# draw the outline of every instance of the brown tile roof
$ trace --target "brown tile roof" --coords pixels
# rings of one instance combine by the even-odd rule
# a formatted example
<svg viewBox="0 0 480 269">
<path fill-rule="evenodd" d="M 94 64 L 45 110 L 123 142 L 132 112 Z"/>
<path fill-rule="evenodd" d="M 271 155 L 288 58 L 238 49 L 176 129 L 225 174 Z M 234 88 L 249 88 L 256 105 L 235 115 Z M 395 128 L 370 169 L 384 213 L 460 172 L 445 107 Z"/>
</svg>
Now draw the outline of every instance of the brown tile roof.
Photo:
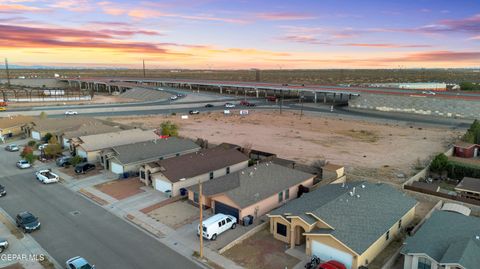
<svg viewBox="0 0 480 269">
<path fill-rule="evenodd" d="M 35 121 L 34 120 L 34 118 L 29 116 L 25 116 L 20 115 L 16 116 L 6 117 L 1 117 L 0 120 L 0 129 L 5 128 L 9 128 L 14 127 L 19 125 L 23 125 L 27 123 Z"/>
<path fill-rule="evenodd" d="M 83 136 L 79 137 L 80 142 L 81 141 L 80 145 L 84 150 L 89 151 L 100 150 L 112 147 L 147 141 L 157 139 L 158 137 L 152 130 L 146 131 L 139 129 L 131 129 L 129 130 L 125 130 L 114 132 L 99 134 Z"/>
<path fill-rule="evenodd" d="M 463 190 L 473 192 L 480 193 L 480 179 L 476 178 L 466 177 L 464 177 L 460 183 L 454 188 L 457 190 Z"/>
<path fill-rule="evenodd" d="M 70 130 L 65 132 L 62 137 L 69 139 L 82 136 L 92 135 L 105 133 L 112 132 L 121 131 L 122 129 L 121 127 L 108 125 L 100 122 L 90 122 L 92 123 L 87 123 L 83 124 L 74 130 Z"/>
<path fill-rule="evenodd" d="M 161 167 L 161 173 L 167 177 L 172 182 L 176 182 L 184 178 L 188 178 L 203 174 L 249 160 L 247 156 L 235 149 L 227 149 L 219 147 L 201 150 L 197 152 L 154 162 Z M 155 165 L 151 163 L 148 165 L 152 166 Z"/>
<path fill-rule="evenodd" d="M 40 119 L 33 121 L 33 129 L 37 131 L 44 132 L 48 131 L 49 132 L 59 133 L 68 131 L 73 130 L 84 124 L 91 124 L 100 121 L 93 118 L 72 117 L 70 118 L 58 118 L 52 119 L 54 118 Z"/>
</svg>

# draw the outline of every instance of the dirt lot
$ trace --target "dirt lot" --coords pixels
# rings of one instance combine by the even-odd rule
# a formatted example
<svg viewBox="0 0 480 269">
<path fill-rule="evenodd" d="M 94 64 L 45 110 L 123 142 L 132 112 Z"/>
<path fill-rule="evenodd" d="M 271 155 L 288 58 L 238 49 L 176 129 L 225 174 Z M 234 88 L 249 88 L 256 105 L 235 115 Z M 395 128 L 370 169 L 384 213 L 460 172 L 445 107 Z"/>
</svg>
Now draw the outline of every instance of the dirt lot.
<svg viewBox="0 0 480 269">
<path fill-rule="evenodd" d="M 46 106 L 67 105 L 77 105 L 100 104 L 117 103 L 134 102 L 138 102 L 138 100 L 130 98 L 126 98 L 118 96 L 102 95 L 95 95 L 93 100 L 87 101 L 69 101 L 47 102 L 9 102 L 8 107 L 19 107 L 42 106 Z"/>
<path fill-rule="evenodd" d="M 223 255 L 240 265 L 246 268 L 263 268 L 267 269 L 288 268 L 292 268 L 301 261 L 285 253 L 285 243 L 277 240 L 269 233 L 268 229 L 264 229 L 247 239 L 241 243 L 226 251 Z"/>
<path fill-rule="evenodd" d="M 151 211 L 148 215 L 162 223 L 167 225 L 174 229 L 177 229 L 185 225 L 194 221 L 199 218 L 199 209 L 188 203 L 187 201 L 182 200 L 164 206 Z"/>
<path fill-rule="evenodd" d="M 395 173 L 403 173 L 407 175 L 413 174 L 413 167 L 417 161 L 423 162 L 433 154 L 444 151 L 446 144 L 459 134 L 448 129 L 430 128 L 413 128 L 391 124 L 382 124 L 363 121 L 328 118 L 310 115 L 303 116 L 300 120 L 299 113 L 285 112 L 281 115 L 277 112 L 262 112 L 256 111 L 245 118 L 237 115 L 225 116 L 220 112 L 206 113 L 183 120 L 178 116 L 153 116 L 113 118 L 114 121 L 127 124 L 135 124 L 150 128 L 157 128 L 162 121 L 169 120 L 176 122 L 180 125 L 180 135 L 194 139 L 198 137 L 205 138 L 212 144 L 217 144 L 223 142 L 233 143 L 243 146 L 251 144 L 254 149 L 276 153 L 280 157 L 290 159 L 307 164 L 320 159 L 325 159 L 330 162 L 347 166 L 347 171 L 354 174 L 381 179 L 390 179 L 398 184 Z"/>
<path fill-rule="evenodd" d="M 137 194 L 145 191 L 139 188 L 146 186 L 137 178 L 132 178 L 134 179 L 129 179 L 115 180 L 100 184 L 94 186 L 99 190 L 112 197 L 118 200 L 121 200 Z"/>
</svg>

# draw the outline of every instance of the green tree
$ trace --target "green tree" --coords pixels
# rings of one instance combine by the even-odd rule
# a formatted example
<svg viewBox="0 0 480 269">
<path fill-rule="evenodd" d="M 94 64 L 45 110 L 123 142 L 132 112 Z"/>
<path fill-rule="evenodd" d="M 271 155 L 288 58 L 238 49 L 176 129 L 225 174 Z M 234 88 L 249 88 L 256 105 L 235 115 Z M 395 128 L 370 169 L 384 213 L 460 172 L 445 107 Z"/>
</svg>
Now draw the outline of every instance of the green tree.
<svg viewBox="0 0 480 269">
<path fill-rule="evenodd" d="M 30 163 L 31 164 L 33 164 L 37 158 L 37 156 L 32 153 L 27 153 L 29 154 L 25 155 L 24 159 Z"/>
<path fill-rule="evenodd" d="M 470 82 L 463 82 L 459 84 L 461 85 L 460 86 L 461 90 L 466 91 L 479 91 L 480 89 L 480 84 L 478 84 Z"/>
<path fill-rule="evenodd" d="M 44 119 L 48 118 L 48 114 L 46 112 L 42 111 L 39 116 L 41 118 L 39 119 Z"/>
<path fill-rule="evenodd" d="M 437 172 L 441 172 L 445 170 L 447 166 L 448 162 L 448 158 L 445 154 L 441 153 L 441 154 L 436 155 L 434 159 L 432 161 L 430 165 L 430 171 Z"/>
<path fill-rule="evenodd" d="M 45 136 L 43 137 L 43 141 L 46 143 L 50 142 L 48 141 L 54 136 L 50 133 L 49 133 L 45 134 Z"/>
<path fill-rule="evenodd" d="M 474 120 L 473 122 L 463 137 L 463 139 L 462 140 L 466 142 L 475 144 L 480 143 L 480 123 L 478 120 Z"/>
<path fill-rule="evenodd" d="M 171 136 L 178 136 L 178 126 L 174 123 L 170 121 L 165 121 L 167 122 L 163 122 L 160 126 L 162 135 Z"/>
<path fill-rule="evenodd" d="M 26 144 L 30 147 L 34 147 L 35 146 L 37 142 L 35 140 L 31 140 Z"/>
<path fill-rule="evenodd" d="M 73 157 L 70 160 L 70 164 L 73 166 L 75 166 L 81 163 L 82 161 L 83 163 L 83 158 L 77 155 Z"/>
<path fill-rule="evenodd" d="M 33 156 L 33 148 L 29 146 L 25 146 L 20 154 L 21 158 L 25 158 L 28 154 L 32 154 Z"/>
<path fill-rule="evenodd" d="M 47 146 L 45 147 L 44 152 L 46 156 L 47 157 L 52 158 L 56 157 L 60 155 L 62 151 L 62 149 L 55 136 L 52 136 L 48 142 L 49 142 Z"/>
</svg>

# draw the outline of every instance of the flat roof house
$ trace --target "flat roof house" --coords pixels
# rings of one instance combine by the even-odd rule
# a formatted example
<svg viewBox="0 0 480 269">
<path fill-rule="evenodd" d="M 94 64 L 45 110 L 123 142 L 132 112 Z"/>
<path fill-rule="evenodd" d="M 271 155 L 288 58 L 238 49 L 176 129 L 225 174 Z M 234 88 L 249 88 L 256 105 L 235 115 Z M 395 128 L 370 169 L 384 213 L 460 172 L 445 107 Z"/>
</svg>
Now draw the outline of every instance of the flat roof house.
<svg viewBox="0 0 480 269">
<path fill-rule="evenodd" d="M 202 190 L 203 197 L 202 202 L 203 206 L 211 207 L 214 213 L 222 213 L 232 215 L 240 220 L 249 215 L 257 218 L 299 196 L 302 188 L 299 186 L 310 187 L 313 185 L 314 175 L 269 162 L 256 165 L 203 183 Z M 198 184 L 189 188 L 188 198 L 194 203 L 199 203 L 198 188 Z"/>
<path fill-rule="evenodd" d="M 91 123 L 86 123 L 73 130 L 69 130 L 64 132 L 61 136 L 61 140 L 63 148 L 70 148 L 70 140 L 77 137 L 84 136 L 99 134 L 114 132 L 120 131 L 126 129 L 130 129 L 132 128 L 127 128 L 123 126 L 122 127 L 117 125 L 106 124 L 102 122 L 95 122 Z"/>
<path fill-rule="evenodd" d="M 399 232 L 413 220 L 417 201 L 392 187 L 385 184 L 377 184 L 366 182 L 351 182 L 347 184 L 328 184 L 308 193 L 304 194 L 299 198 L 290 202 L 268 214 L 270 221 L 270 231 L 275 238 L 293 246 L 306 244 L 306 255 L 315 255 L 323 260 L 336 260 L 342 263 L 349 269 L 356 269 L 362 266 L 366 266 L 397 236 Z"/>
<path fill-rule="evenodd" d="M 480 201 L 480 179 L 476 178 L 466 177 L 464 177 L 455 188 L 455 189 L 459 194 L 462 197 L 466 198 Z"/>
<path fill-rule="evenodd" d="M 0 136 L 9 137 L 19 135 L 23 133 L 22 129 L 22 125 L 23 126 L 28 123 L 33 122 L 34 118 L 29 116 L 25 116 L 19 115 L 17 116 L 4 117 L 0 117 Z"/>
<path fill-rule="evenodd" d="M 147 185 L 151 185 L 155 189 L 159 191 L 168 193 L 174 196 L 179 195 L 181 189 L 186 188 L 195 184 L 209 180 L 231 173 L 235 172 L 248 166 L 248 157 L 236 149 L 226 149 L 222 147 L 214 147 L 216 148 L 204 149 L 197 152 L 162 160 L 151 162 L 144 165 L 140 168 L 140 179 Z"/>
<path fill-rule="evenodd" d="M 138 173 L 141 165 L 154 161 L 173 157 L 195 152 L 201 149 L 200 147 L 192 141 L 188 139 L 184 139 L 173 137 L 168 138 L 152 140 L 116 146 L 102 150 L 101 155 L 101 162 L 105 168 L 118 175 L 126 173 Z"/>
<path fill-rule="evenodd" d="M 82 136 L 71 139 L 71 143 L 76 155 L 86 158 L 88 162 L 95 162 L 100 161 L 100 152 L 105 149 L 117 146 L 158 139 L 158 136 L 151 130 L 146 131 L 139 129 L 131 129 L 122 131 L 92 135 Z"/>
<path fill-rule="evenodd" d="M 404 269 L 432 269 L 436 268 L 455 269 L 473 269 L 480 268 L 480 218 L 468 216 L 453 212 L 441 211 L 436 210 L 431 216 L 412 237 L 407 238 L 401 251 L 404 256 Z"/>
</svg>

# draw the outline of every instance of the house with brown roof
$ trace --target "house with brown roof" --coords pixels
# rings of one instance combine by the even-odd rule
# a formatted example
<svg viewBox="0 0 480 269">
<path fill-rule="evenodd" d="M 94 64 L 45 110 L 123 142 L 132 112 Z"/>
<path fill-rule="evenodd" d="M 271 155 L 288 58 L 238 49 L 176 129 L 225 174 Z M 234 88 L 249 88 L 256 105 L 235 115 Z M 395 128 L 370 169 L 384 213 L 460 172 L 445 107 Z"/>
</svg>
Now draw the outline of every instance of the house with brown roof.
<svg viewBox="0 0 480 269">
<path fill-rule="evenodd" d="M 459 194 L 460 196 L 465 198 L 472 199 L 480 201 L 480 179 L 476 178 L 466 177 L 464 177 L 455 188 L 455 189 Z"/>
<path fill-rule="evenodd" d="M 197 204 L 201 204 L 212 209 L 215 214 L 222 213 L 234 216 L 240 221 L 247 216 L 253 216 L 254 219 L 263 215 L 302 195 L 303 191 L 313 185 L 314 175 L 273 163 L 274 162 L 264 162 L 212 180 L 207 181 L 202 184 L 202 201 L 199 201 L 199 188 L 198 184 L 188 188 L 188 197 L 191 202 Z"/>
<path fill-rule="evenodd" d="M 471 158 L 476 157 L 479 155 L 479 145 L 466 142 L 462 141 L 456 141 L 454 145 L 453 155 L 457 157 L 467 158 Z"/>
<path fill-rule="evenodd" d="M 22 126 L 26 124 L 34 121 L 34 118 L 30 116 L 25 116 L 17 115 L 19 116 L 1 117 L 0 120 L 0 136 L 6 137 L 10 137 L 19 135 L 23 134 Z"/>
<path fill-rule="evenodd" d="M 48 133 L 55 135 L 58 141 L 62 141 L 61 136 L 64 132 L 70 131 L 78 129 L 81 125 L 86 124 L 91 124 L 99 121 L 99 120 L 92 118 L 75 117 L 75 119 L 71 118 L 54 118 L 39 119 L 35 120 L 24 125 L 22 128 L 27 137 L 30 137 L 37 140 L 41 140 Z"/>
<path fill-rule="evenodd" d="M 156 161 L 145 164 L 140 169 L 140 180 L 157 190 L 175 196 L 179 195 L 181 190 L 198 183 L 207 181 L 228 174 L 235 172 L 247 167 L 249 158 L 238 150 L 234 148 L 227 149 L 222 147 L 216 147 L 214 148 L 206 149 L 176 157 Z"/>
<path fill-rule="evenodd" d="M 132 129 L 132 127 L 129 127 L 112 123 L 100 121 L 100 122 L 85 123 L 79 126 L 75 129 L 69 130 L 64 132 L 60 135 L 62 144 L 63 148 L 70 148 L 70 140 L 77 137 L 84 136 L 99 134 L 122 131 L 120 130 Z"/>
<path fill-rule="evenodd" d="M 101 161 L 101 151 L 112 147 L 136 143 L 137 142 L 143 142 L 158 139 L 158 136 L 151 130 L 146 131 L 139 129 L 132 129 L 126 130 L 101 134 L 82 136 L 71 139 L 71 146 L 74 150 L 74 154 L 87 159 L 88 162 L 96 162 Z"/>
</svg>

